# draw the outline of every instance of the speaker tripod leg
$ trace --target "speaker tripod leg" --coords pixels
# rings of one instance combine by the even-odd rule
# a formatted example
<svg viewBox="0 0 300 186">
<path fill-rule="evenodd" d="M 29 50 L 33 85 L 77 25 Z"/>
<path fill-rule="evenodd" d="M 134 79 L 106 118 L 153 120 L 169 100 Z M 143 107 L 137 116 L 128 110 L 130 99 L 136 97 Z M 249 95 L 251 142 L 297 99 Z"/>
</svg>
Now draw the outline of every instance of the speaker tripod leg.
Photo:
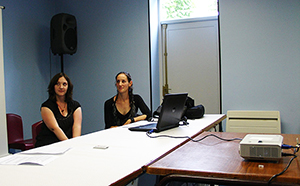
<svg viewBox="0 0 300 186">
<path fill-rule="evenodd" d="M 61 58 L 61 72 L 64 73 L 64 69 L 63 58 L 63 54 L 60 54 Z"/>
</svg>

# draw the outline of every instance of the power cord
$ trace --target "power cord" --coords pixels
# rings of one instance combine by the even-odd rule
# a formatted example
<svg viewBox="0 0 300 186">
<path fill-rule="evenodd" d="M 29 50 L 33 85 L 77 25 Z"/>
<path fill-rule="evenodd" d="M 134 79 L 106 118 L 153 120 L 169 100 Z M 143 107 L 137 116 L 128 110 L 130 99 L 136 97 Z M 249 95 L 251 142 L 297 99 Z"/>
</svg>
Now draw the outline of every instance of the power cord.
<svg viewBox="0 0 300 186">
<path fill-rule="evenodd" d="M 243 140 L 240 138 L 236 138 L 228 139 L 222 138 L 214 134 L 209 134 L 201 138 L 196 140 L 188 136 L 177 136 L 163 135 L 151 136 L 151 135 L 153 132 L 153 130 L 149 130 L 151 131 L 146 132 L 147 136 L 151 138 L 156 138 L 165 137 L 178 139 L 179 138 L 185 138 L 189 139 L 194 142 L 199 142 L 203 140 L 208 137 L 214 137 L 224 141 L 230 141 L 239 140 Z"/>
<path fill-rule="evenodd" d="M 185 116 L 183 116 L 181 120 L 182 122 L 182 124 L 179 124 L 180 126 L 189 125 L 188 120 L 187 122 L 187 117 Z"/>
<path fill-rule="evenodd" d="M 279 173 L 274 175 L 269 179 L 267 184 L 270 185 L 273 180 L 277 177 L 283 174 L 284 174 L 291 164 L 293 160 L 297 157 L 296 153 L 299 151 L 300 145 L 297 138 L 297 144 L 298 145 L 294 146 L 283 144 L 281 148 L 284 149 L 294 149 L 294 153 L 293 154 L 287 153 L 282 153 L 282 156 L 293 156 L 290 160 L 289 162 L 283 171 Z M 146 132 L 146 135 L 151 138 L 169 137 L 170 138 L 185 138 L 189 139 L 194 142 L 199 142 L 203 140 L 208 137 L 215 137 L 221 140 L 226 141 L 243 140 L 240 138 L 236 138 L 228 139 L 222 138 L 214 134 L 209 134 L 197 140 L 195 140 L 192 138 L 188 136 L 177 136 L 163 135 L 151 136 L 151 135 L 153 132 L 153 130 L 149 130 L 151 131 Z"/>
<path fill-rule="evenodd" d="M 294 154 L 290 154 L 294 156 L 292 157 L 287 165 L 283 171 L 279 173 L 274 175 L 269 179 L 268 184 L 269 186 L 271 184 L 272 180 L 286 172 L 287 168 L 288 169 L 292 162 L 292 161 L 298 156 Z"/>
<path fill-rule="evenodd" d="M 268 181 L 268 185 L 270 185 L 273 180 L 277 177 L 283 174 L 284 174 L 291 164 L 294 159 L 298 157 L 297 156 L 296 154 L 299 150 L 300 146 L 298 139 L 297 140 L 297 145 L 295 146 L 288 145 L 284 144 L 280 147 L 283 149 L 292 149 L 294 150 L 293 154 L 287 153 L 282 153 L 282 156 L 293 156 L 288 163 L 284 170 L 281 172 L 272 176 Z"/>
</svg>

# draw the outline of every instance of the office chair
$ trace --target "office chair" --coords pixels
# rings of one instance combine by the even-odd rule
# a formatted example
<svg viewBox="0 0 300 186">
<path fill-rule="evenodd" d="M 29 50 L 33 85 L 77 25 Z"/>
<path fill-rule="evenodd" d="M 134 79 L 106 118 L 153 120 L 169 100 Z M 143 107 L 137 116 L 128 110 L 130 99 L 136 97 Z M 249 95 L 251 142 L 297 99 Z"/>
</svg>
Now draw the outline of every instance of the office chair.
<svg viewBox="0 0 300 186">
<path fill-rule="evenodd" d="M 243 110 L 239 111 L 229 110 L 228 112 L 227 110 L 226 128 L 226 132 L 233 132 L 254 133 L 281 133 L 281 129 L 280 112 L 278 111 L 251 111 Z"/>
<path fill-rule="evenodd" d="M 42 121 L 43 120 L 39 121 L 33 124 L 32 127 L 32 137 L 33 145 L 35 145 L 36 141 L 36 137 L 41 130 L 41 126 L 43 125 L 40 125 L 44 122 Z"/>
<path fill-rule="evenodd" d="M 6 114 L 7 119 L 7 123 L 8 141 L 8 147 L 12 149 L 18 149 L 23 151 L 26 150 L 33 148 L 34 148 L 34 145 L 32 139 L 30 139 L 24 140 L 23 135 L 23 125 L 21 116 L 11 113 L 7 113 L 9 114 Z"/>
</svg>

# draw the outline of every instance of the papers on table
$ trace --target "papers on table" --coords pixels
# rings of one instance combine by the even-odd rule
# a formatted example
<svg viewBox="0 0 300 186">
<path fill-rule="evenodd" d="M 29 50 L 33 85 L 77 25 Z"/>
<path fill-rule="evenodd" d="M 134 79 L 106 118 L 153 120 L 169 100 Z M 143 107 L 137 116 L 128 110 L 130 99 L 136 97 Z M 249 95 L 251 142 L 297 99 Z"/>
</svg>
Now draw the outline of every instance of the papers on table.
<svg viewBox="0 0 300 186">
<path fill-rule="evenodd" d="M 15 154 L 0 158 L 0 165 L 42 165 L 42 166 L 47 164 L 59 157 L 58 155 L 64 154 L 64 153 L 70 149 L 71 148 L 60 147 L 46 146 L 38 148 L 34 149 L 33 149 Z"/>
<path fill-rule="evenodd" d="M 40 154 L 41 155 L 56 155 L 63 154 L 71 148 L 67 147 L 63 147 L 47 146 L 43 146 L 43 147 L 32 149 L 27 151 L 23 151 L 19 153 L 21 154 L 25 154 L 38 155 Z"/>
<path fill-rule="evenodd" d="M 49 163 L 58 157 L 59 156 L 49 155 L 28 155 L 14 154 L 16 155 L 11 155 L 1 158 L 0 159 L 0 164 L 3 165 L 40 165 L 42 166 L 47 164 L 48 163 Z"/>
<path fill-rule="evenodd" d="M 157 118 L 153 118 L 151 122 L 147 121 L 148 120 L 143 120 L 132 123 L 125 125 L 120 126 L 123 128 L 128 128 L 138 126 L 146 125 L 150 123 L 156 122 L 159 120 Z"/>
</svg>

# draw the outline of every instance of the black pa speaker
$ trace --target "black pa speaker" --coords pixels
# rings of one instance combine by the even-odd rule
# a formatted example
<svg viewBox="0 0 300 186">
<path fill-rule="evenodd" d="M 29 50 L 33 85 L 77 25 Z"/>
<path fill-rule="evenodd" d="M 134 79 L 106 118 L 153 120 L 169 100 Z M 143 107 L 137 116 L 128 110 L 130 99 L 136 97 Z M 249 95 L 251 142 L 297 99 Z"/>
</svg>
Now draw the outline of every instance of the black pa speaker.
<svg viewBox="0 0 300 186">
<path fill-rule="evenodd" d="M 59 54 L 74 54 L 77 50 L 77 29 L 76 20 L 75 16 L 68 14 L 64 13 L 60 13 L 53 16 L 51 20 L 50 29 L 51 48 L 52 52 L 54 55 Z"/>
</svg>

